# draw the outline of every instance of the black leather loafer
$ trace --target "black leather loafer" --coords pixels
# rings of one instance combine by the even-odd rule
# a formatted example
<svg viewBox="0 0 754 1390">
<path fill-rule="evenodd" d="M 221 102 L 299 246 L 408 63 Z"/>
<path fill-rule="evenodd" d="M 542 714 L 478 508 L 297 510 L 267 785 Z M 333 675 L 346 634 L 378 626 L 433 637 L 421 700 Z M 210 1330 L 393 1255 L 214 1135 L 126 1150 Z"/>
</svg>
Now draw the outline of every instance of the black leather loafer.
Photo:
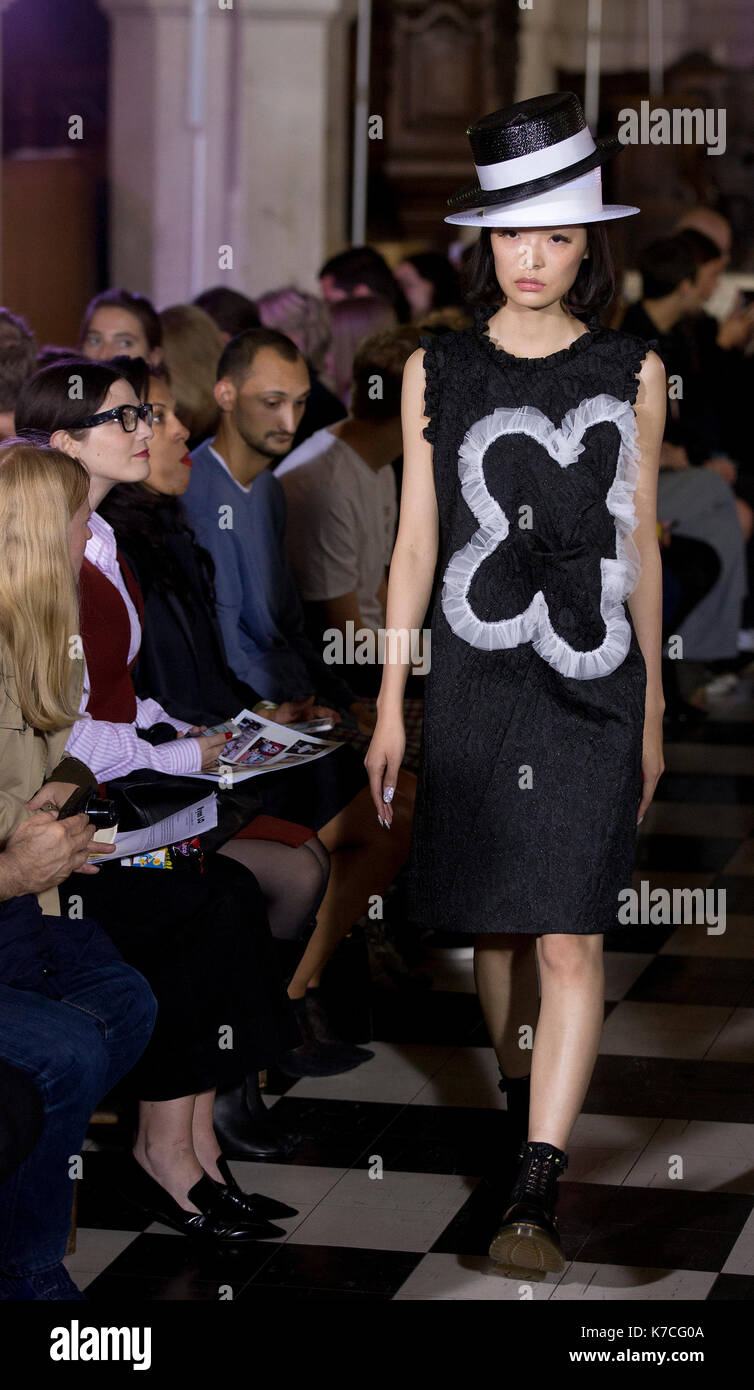
<svg viewBox="0 0 754 1390">
<path fill-rule="evenodd" d="M 226 1186 L 218 1185 L 223 1204 L 219 1210 L 225 1209 L 230 1220 L 234 1216 L 240 1220 L 246 1216 L 254 1220 L 290 1217 L 298 1214 L 298 1209 L 283 1202 L 259 1193 L 245 1194 L 233 1176 L 226 1158 L 221 1154 L 217 1160 L 217 1167 L 224 1179 Z"/>
<path fill-rule="evenodd" d="M 135 1205 L 179 1232 L 192 1238 L 230 1244 L 263 1239 L 284 1235 L 285 1231 L 265 1219 L 240 1221 L 237 1213 L 232 1219 L 220 1208 L 217 1185 L 205 1173 L 188 1192 L 188 1199 L 199 1208 L 198 1212 L 190 1212 L 181 1207 L 170 1194 L 145 1171 L 135 1158 L 128 1166 L 127 1184 L 123 1195 Z"/>
</svg>

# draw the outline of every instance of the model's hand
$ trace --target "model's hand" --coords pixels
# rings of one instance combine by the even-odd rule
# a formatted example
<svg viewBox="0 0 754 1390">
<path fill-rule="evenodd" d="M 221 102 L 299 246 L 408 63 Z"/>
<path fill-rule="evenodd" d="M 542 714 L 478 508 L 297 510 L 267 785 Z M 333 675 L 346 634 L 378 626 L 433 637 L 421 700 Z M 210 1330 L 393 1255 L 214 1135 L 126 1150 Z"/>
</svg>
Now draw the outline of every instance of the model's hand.
<svg viewBox="0 0 754 1390">
<path fill-rule="evenodd" d="M 665 767 L 663 753 L 663 711 L 659 710 L 645 712 L 642 761 L 642 794 L 637 813 L 637 823 L 642 820 L 653 798 L 656 787 Z"/>
<path fill-rule="evenodd" d="M 371 795 L 378 815 L 389 829 L 392 823 L 393 809 L 392 803 L 405 750 L 405 730 L 402 714 L 398 713 L 391 716 L 379 715 L 371 742 L 364 761 L 369 777 Z"/>
</svg>

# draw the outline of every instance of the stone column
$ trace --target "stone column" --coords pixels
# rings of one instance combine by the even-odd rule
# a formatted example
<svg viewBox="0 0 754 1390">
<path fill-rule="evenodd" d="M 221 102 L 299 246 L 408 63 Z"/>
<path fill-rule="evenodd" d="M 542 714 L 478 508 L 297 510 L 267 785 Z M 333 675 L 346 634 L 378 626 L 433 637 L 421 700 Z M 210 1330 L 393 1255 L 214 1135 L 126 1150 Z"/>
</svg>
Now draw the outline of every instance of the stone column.
<svg viewBox="0 0 754 1390">
<path fill-rule="evenodd" d="M 345 184 L 348 95 L 346 88 L 346 35 L 353 0 L 205 0 L 201 60 L 193 70 L 205 73 L 204 103 L 189 101 L 192 25 L 200 0 L 102 0 L 112 24 L 110 143 L 112 281 L 149 294 L 159 307 L 191 297 L 201 289 L 219 282 L 253 295 L 292 279 L 311 289 L 320 262 L 346 240 L 347 196 Z"/>
</svg>

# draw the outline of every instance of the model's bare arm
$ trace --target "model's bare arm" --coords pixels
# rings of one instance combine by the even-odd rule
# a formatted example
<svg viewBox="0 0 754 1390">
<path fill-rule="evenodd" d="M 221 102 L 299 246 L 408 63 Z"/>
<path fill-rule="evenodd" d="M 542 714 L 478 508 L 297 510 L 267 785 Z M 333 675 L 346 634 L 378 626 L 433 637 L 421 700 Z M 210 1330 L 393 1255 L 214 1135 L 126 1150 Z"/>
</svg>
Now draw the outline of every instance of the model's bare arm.
<svg viewBox="0 0 754 1390">
<path fill-rule="evenodd" d="M 386 628 L 413 631 L 423 622 L 429 601 L 438 553 L 438 515 L 433 472 L 433 447 L 422 435 L 428 420 L 424 413 L 424 350 L 419 348 L 408 358 L 404 371 L 402 396 L 403 474 L 398 532 L 390 566 L 386 611 Z M 406 652 L 390 651 L 390 644 L 386 644 L 386 655 L 378 706 L 379 713 L 400 712 L 410 662 L 398 659 Z"/>
<path fill-rule="evenodd" d="M 661 714 L 664 709 L 661 672 L 662 623 L 662 565 L 657 529 L 657 494 L 659 459 L 665 423 L 666 399 L 666 380 L 663 364 L 655 352 L 649 352 L 641 367 L 636 405 L 637 431 L 640 455 L 639 462 L 639 476 L 634 495 L 634 505 L 638 522 L 633 534 L 641 558 L 641 573 L 635 589 L 627 601 L 647 670 L 646 704 L 648 709 Z"/>
<path fill-rule="evenodd" d="M 438 554 L 439 523 L 433 471 L 433 447 L 421 434 L 429 419 L 424 414 L 424 351 L 420 348 L 409 357 L 404 370 L 402 398 L 403 474 L 398 533 L 391 561 L 386 606 L 386 627 L 389 632 L 406 633 L 405 640 L 386 640 L 382 682 L 377 702 L 378 720 L 365 761 L 376 811 L 389 827 L 392 817 L 389 788 L 395 788 L 405 749 L 402 703 L 410 665 L 411 633 L 423 623 L 430 598 Z"/>
<path fill-rule="evenodd" d="M 635 589 L 627 601 L 647 671 L 642 764 L 642 792 L 636 818 L 642 819 L 653 798 L 657 783 L 664 769 L 662 728 L 664 708 L 661 667 L 662 631 L 662 567 L 657 528 L 657 483 L 666 409 L 666 382 L 663 364 L 653 351 L 645 359 L 639 377 L 636 410 L 639 451 L 639 477 L 634 494 L 634 506 L 638 520 L 633 536 L 640 554 L 641 573 Z"/>
</svg>

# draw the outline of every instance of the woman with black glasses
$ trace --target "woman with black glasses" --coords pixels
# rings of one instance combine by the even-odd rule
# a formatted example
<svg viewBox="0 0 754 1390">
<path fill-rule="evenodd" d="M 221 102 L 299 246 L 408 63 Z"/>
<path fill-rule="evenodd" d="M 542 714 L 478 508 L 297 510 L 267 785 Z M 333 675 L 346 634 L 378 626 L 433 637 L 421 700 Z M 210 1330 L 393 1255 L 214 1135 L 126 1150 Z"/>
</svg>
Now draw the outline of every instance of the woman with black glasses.
<svg viewBox="0 0 754 1390">
<path fill-rule="evenodd" d="M 279 979 L 262 893 L 254 876 L 245 867 L 214 855 L 205 855 L 202 874 L 107 865 L 94 877 L 74 873 L 59 889 L 64 912 L 72 909 L 98 920 L 125 959 L 146 977 L 158 1002 L 158 1018 L 150 1045 L 129 1079 L 141 1111 L 128 1184 L 129 1195 L 146 1210 L 186 1234 L 223 1242 L 236 1242 L 283 1233 L 267 1218 L 293 1214 L 293 1208 L 258 1195 L 248 1198 L 238 1190 L 217 1142 L 212 1123 L 215 1087 L 236 1085 L 300 1041 L 294 1016 Z M 151 413 L 117 371 L 98 363 L 71 359 L 42 370 L 26 384 L 16 423 L 26 438 L 54 440 L 64 453 L 79 457 L 90 476 L 89 504 L 95 508 L 115 482 L 148 476 Z M 158 748 L 139 738 L 138 728 L 166 721 L 182 736 L 190 726 L 170 719 L 155 702 L 142 701 L 130 720 L 114 724 L 80 715 L 68 743 L 89 750 L 91 770 L 100 782 L 133 768 L 156 767 L 169 773 L 195 771 L 214 758 L 224 739 L 179 737 Z M 88 529 L 116 570 L 117 558 L 111 530 L 92 510 Z M 82 585 L 82 593 L 96 605 L 96 589 Z M 110 580 L 93 564 L 90 570 L 110 588 Z M 62 805 L 51 785 L 50 800 Z"/>
</svg>

